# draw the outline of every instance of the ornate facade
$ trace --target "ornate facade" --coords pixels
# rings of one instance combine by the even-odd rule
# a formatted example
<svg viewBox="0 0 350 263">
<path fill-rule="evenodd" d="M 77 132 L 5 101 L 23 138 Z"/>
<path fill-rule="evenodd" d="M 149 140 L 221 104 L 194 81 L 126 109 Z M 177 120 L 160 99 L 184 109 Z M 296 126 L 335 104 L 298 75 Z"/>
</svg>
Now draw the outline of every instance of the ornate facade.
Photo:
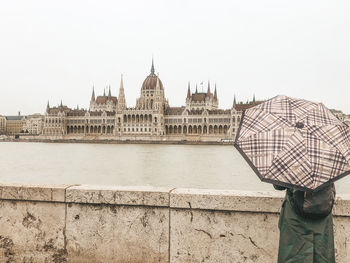
<svg viewBox="0 0 350 263">
<path fill-rule="evenodd" d="M 4 134 L 6 131 L 6 118 L 5 116 L 1 116 L 0 114 L 0 134 Z"/>
<path fill-rule="evenodd" d="M 99 96 L 95 97 L 95 91 L 93 87 L 89 110 L 79 109 L 71 109 L 62 104 L 56 107 L 50 107 L 49 102 L 46 111 L 42 134 L 46 136 L 55 136 L 93 138 L 103 138 L 107 137 L 119 139 L 134 139 L 138 140 L 154 138 L 160 140 L 196 140 L 201 141 L 234 140 L 243 110 L 259 103 L 254 100 L 249 103 L 237 103 L 235 98 L 231 109 L 219 109 L 216 85 L 212 94 L 209 82 L 207 92 L 200 92 L 196 91 L 192 93 L 189 84 L 186 99 L 186 106 L 180 107 L 170 107 L 166 98 L 162 81 L 155 73 L 153 61 L 151 71 L 142 84 L 140 96 L 136 101 L 136 107 L 127 107 L 124 91 L 123 76 L 121 80 L 118 97 L 112 96 L 110 87 L 107 95 Z"/>
<path fill-rule="evenodd" d="M 26 116 L 25 124 L 23 128 L 24 133 L 27 133 L 33 135 L 40 135 L 42 130 L 44 116 L 40 114 L 34 114 Z"/>
</svg>

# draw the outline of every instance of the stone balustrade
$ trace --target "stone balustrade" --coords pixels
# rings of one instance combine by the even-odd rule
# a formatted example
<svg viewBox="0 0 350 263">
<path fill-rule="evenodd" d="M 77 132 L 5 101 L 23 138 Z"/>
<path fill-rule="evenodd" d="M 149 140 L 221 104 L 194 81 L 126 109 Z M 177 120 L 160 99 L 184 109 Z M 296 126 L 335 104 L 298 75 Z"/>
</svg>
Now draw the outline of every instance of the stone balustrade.
<svg viewBox="0 0 350 263">
<path fill-rule="evenodd" d="M 0 262 L 52 262 L 56 263 L 67 262 L 92 262 L 96 263 L 123 262 L 137 263 L 160 262 L 222 262 L 276 262 L 277 256 L 279 232 L 277 226 L 280 208 L 283 198 L 283 192 L 249 192 L 225 190 L 181 189 L 146 187 L 96 186 L 86 185 L 38 185 L 0 184 Z M 350 195 L 340 195 L 337 200 L 333 211 L 334 215 L 336 256 L 338 263 L 350 262 Z"/>
</svg>

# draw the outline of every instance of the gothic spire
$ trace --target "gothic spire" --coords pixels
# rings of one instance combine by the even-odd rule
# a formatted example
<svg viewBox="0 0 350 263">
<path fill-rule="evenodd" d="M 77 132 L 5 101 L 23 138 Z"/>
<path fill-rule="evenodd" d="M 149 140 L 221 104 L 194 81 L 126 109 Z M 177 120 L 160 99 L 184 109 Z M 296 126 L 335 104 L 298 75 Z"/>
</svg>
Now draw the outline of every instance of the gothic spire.
<svg viewBox="0 0 350 263">
<path fill-rule="evenodd" d="M 236 96 L 234 94 L 233 107 L 237 106 L 236 105 Z"/>
<path fill-rule="evenodd" d="M 104 92 L 103 96 L 105 97 L 106 96 L 105 92 L 105 88 L 104 87 Z"/>
<path fill-rule="evenodd" d="M 214 98 L 215 99 L 217 99 L 217 94 L 216 83 L 215 85 Z"/>
<path fill-rule="evenodd" d="M 197 87 L 197 83 L 196 85 L 196 89 L 195 93 L 198 93 Z"/>
<path fill-rule="evenodd" d="M 208 80 L 208 87 L 207 92 L 207 96 L 210 96 L 210 82 Z"/>
<path fill-rule="evenodd" d="M 153 56 L 152 58 L 152 62 L 151 71 L 151 75 L 154 75 L 155 74 L 154 63 Z"/>
<path fill-rule="evenodd" d="M 120 86 L 120 90 L 122 90 L 124 94 L 123 80 L 123 74 L 121 74 L 121 81 Z"/>
<path fill-rule="evenodd" d="M 47 112 L 50 108 L 49 101 L 48 99 L 46 111 L 47 109 Z"/>
<path fill-rule="evenodd" d="M 191 96 L 190 86 L 190 82 L 188 82 L 188 89 L 187 94 L 187 98 L 190 98 Z"/>
<path fill-rule="evenodd" d="M 111 95 L 111 88 L 109 84 L 109 91 L 108 96 L 110 99 Z"/>
<path fill-rule="evenodd" d="M 92 94 L 91 101 L 95 101 L 95 97 L 94 86 L 93 87 Z"/>
<path fill-rule="evenodd" d="M 255 103 L 255 93 L 253 96 L 253 103 Z"/>
<path fill-rule="evenodd" d="M 63 106 L 62 99 L 61 100 L 60 107 L 62 107 Z"/>
<path fill-rule="evenodd" d="M 123 75 L 121 75 L 121 80 L 119 92 L 118 103 L 118 109 L 122 110 L 126 108 L 126 103 L 124 91 L 123 82 Z"/>
</svg>

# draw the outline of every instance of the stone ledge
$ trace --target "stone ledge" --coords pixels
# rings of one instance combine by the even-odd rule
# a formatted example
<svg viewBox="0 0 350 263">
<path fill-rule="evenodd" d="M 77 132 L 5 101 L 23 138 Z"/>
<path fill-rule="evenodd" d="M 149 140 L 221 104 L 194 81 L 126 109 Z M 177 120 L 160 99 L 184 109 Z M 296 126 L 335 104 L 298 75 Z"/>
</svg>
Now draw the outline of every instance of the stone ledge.
<svg viewBox="0 0 350 263">
<path fill-rule="evenodd" d="M 108 204 L 123 205 L 137 205 L 152 206 L 169 207 L 169 194 L 172 188 L 159 187 L 143 186 L 100 186 L 86 185 L 77 186 L 68 188 L 66 192 L 66 201 L 72 203 Z"/>
<path fill-rule="evenodd" d="M 248 191 L 226 190 L 195 189 L 194 189 L 176 189 L 170 193 L 170 208 L 187 208 L 209 210 L 238 211 L 262 212 L 279 213 L 285 193 L 283 192 L 252 192 Z"/>
<path fill-rule="evenodd" d="M 8 183 L 0 183 L 0 199 L 7 200 L 39 201 L 77 203 L 98 204 L 129 205 L 150 206 L 189 209 L 229 211 L 263 212 L 272 213 L 279 213 L 285 193 L 284 191 L 261 192 L 229 190 L 195 189 L 180 188 L 176 189 L 165 187 L 137 186 L 105 186 L 83 185 L 52 185 Z M 350 194 L 342 194 L 337 196 L 333 211 L 333 215 L 340 216 L 350 217 Z"/>
<path fill-rule="evenodd" d="M 68 187 L 73 186 L 68 184 L 58 185 L 45 185 L 10 183 L 0 183 L 0 198 L 6 200 L 13 200 L 36 201 L 42 201 L 61 202 L 65 202 L 65 192 Z"/>
<path fill-rule="evenodd" d="M 334 207 L 333 208 L 333 214 L 337 216 L 345 216 L 350 217 L 350 194 L 340 194 L 342 195 L 337 195 Z"/>
</svg>

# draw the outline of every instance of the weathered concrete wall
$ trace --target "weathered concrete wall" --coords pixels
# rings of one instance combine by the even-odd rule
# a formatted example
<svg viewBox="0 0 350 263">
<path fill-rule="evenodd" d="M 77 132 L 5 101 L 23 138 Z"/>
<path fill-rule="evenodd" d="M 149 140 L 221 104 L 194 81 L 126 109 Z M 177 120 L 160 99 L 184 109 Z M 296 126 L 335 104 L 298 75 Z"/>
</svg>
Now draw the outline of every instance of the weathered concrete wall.
<svg viewBox="0 0 350 263">
<path fill-rule="evenodd" d="M 276 262 L 279 232 L 277 226 L 279 210 L 283 199 L 283 192 L 250 192 L 142 187 L 109 187 L 78 185 L 32 185 L 2 184 L 0 188 L 0 262 L 52 262 L 56 263 L 67 262 L 144 262 Z M 335 239 L 337 262 L 350 262 L 350 195 L 338 196 L 334 209 Z"/>
</svg>

